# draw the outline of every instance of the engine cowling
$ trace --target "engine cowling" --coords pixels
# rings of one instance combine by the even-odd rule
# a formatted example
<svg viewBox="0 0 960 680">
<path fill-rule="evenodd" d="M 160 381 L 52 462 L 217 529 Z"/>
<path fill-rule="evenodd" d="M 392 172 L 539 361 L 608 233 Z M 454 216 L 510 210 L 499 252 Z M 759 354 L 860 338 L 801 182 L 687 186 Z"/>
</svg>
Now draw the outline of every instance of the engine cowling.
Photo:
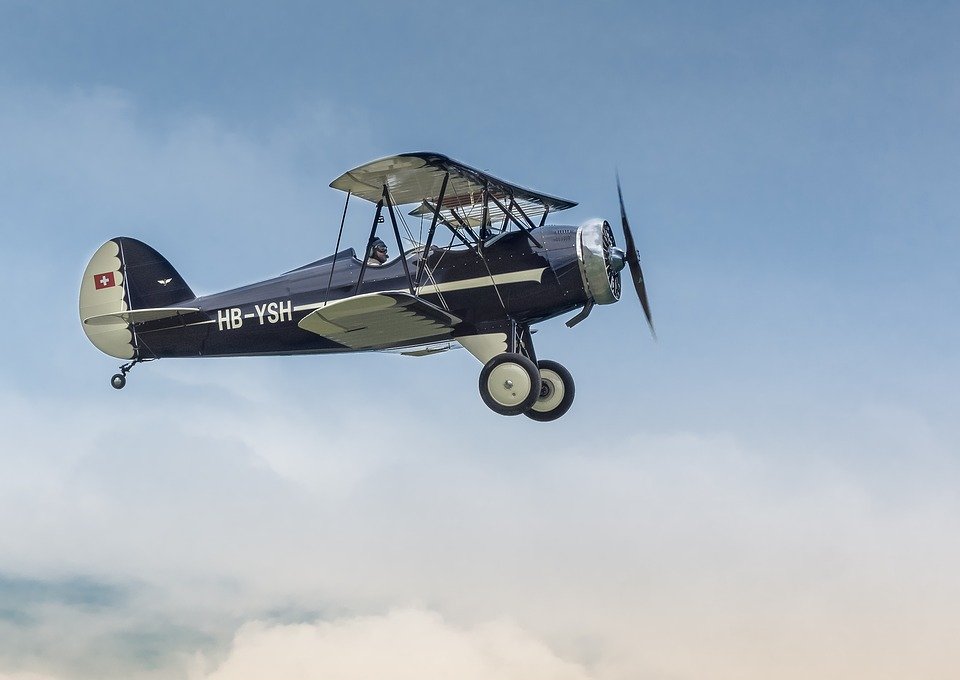
<svg viewBox="0 0 960 680">
<path fill-rule="evenodd" d="M 580 226 L 577 233 L 577 254 L 585 291 L 596 304 L 610 304 L 618 301 L 621 293 L 621 278 L 620 273 L 626 262 L 625 252 L 617 247 L 613 232 L 608 222 L 600 219 L 593 219 Z"/>
</svg>

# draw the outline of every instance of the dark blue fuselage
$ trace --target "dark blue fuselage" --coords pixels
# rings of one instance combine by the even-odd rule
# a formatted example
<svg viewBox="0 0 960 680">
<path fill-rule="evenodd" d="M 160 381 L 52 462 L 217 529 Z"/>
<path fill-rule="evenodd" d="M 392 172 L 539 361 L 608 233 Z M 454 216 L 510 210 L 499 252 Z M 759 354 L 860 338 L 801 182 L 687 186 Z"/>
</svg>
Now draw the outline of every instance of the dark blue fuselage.
<svg viewBox="0 0 960 680">
<path fill-rule="evenodd" d="M 364 293 L 411 290 L 400 257 L 378 267 L 366 267 L 361 285 L 357 287 L 362 265 L 350 249 L 262 282 L 182 302 L 179 306 L 200 309 L 179 317 L 134 324 L 134 340 L 138 355 L 142 359 L 199 356 L 276 355 L 341 352 L 354 350 L 297 326 L 300 320 L 325 303 Z M 431 338 L 388 344 L 370 349 L 401 347 L 503 330 L 513 322 L 529 325 L 575 310 L 588 302 L 577 255 L 577 227 L 547 225 L 532 232 L 543 247 L 535 246 L 524 233 L 511 231 L 486 242 L 482 257 L 468 248 L 434 248 L 429 253 L 419 288 L 414 293 L 462 320 L 453 331 Z M 408 253 L 405 257 L 412 276 L 416 275 L 420 255 Z"/>
</svg>

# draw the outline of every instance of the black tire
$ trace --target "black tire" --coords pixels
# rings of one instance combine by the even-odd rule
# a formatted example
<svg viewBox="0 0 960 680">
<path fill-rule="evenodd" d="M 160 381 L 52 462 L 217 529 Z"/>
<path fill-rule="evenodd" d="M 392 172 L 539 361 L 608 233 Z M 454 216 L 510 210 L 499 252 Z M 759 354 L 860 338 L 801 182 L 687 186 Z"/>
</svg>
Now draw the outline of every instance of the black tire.
<svg viewBox="0 0 960 680">
<path fill-rule="evenodd" d="M 122 374 L 116 374 L 112 376 L 110 383 L 112 387 L 118 390 L 123 389 L 126 383 L 126 377 Z"/>
<path fill-rule="evenodd" d="M 540 395 L 540 372 L 536 365 L 527 357 L 517 353 L 503 353 L 494 357 L 484 365 L 479 378 L 479 391 L 484 403 L 492 410 L 501 415 L 519 415 L 531 407 Z"/>
<path fill-rule="evenodd" d="M 541 388 L 538 398 L 530 408 L 523 413 L 528 417 L 538 422 L 548 422 L 558 419 L 568 411 L 573 402 L 575 395 L 575 385 L 571 374 L 565 367 L 555 361 L 547 360 L 539 360 L 538 365 L 541 376 Z"/>
</svg>

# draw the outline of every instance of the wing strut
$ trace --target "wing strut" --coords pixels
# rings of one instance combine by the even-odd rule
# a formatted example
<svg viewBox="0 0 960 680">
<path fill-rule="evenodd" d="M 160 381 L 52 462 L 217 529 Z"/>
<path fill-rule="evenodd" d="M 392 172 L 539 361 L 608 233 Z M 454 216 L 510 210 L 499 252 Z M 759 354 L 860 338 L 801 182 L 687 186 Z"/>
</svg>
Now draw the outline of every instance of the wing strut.
<svg viewBox="0 0 960 680">
<path fill-rule="evenodd" d="M 520 205 L 511 200 L 511 207 L 516 207 L 521 216 L 527 221 L 527 225 L 522 224 L 520 220 L 515 217 L 494 195 L 490 194 L 490 197 L 493 201 L 506 215 L 508 219 L 513 221 L 527 236 L 532 243 L 539 248 L 543 247 L 539 241 L 532 235 L 533 224 Z"/>
<path fill-rule="evenodd" d="M 541 227 L 543 227 L 546 222 L 548 216 L 550 211 L 550 207 L 546 206 L 544 213 L 542 215 L 539 225 Z"/>
<path fill-rule="evenodd" d="M 488 232 L 489 212 L 489 202 L 490 194 L 488 181 L 484 179 L 482 193 L 483 204 L 480 231 L 480 237 L 481 243 L 477 245 L 482 248 L 483 244 L 486 240 Z"/>
<path fill-rule="evenodd" d="M 394 209 L 393 204 L 388 187 L 385 183 L 382 188 L 381 198 L 377 203 L 377 208 L 371 229 L 366 250 L 364 254 L 358 280 L 354 290 L 354 295 L 358 295 L 367 266 L 368 253 L 376 235 L 378 225 L 382 220 L 383 205 L 386 204 L 396 239 L 398 250 L 407 279 L 410 294 L 415 296 L 413 281 L 405 255 L 404 250 Z"/>
<path fill-rule="evenodd" d="M 366 249 L 363 254 L 361 268 L 357 282 L 353 294 L 357 296 L 367 265 L 367 256 L 376 234 L 377 226 L 381 220 L 382 216 L 383 202 L 383 197 L 377 203 L 377 207 Z"/>
<path fill-rule="evenodd" d="M 444 198 L 449 178 L 449 170 L 445 175 L 441 185 L 438 199 L 436 203 L 432 220 L 425 246 L 417 270 L 415 285 L 419 289 L 421 279 L 424 271 L 427 265 L 427 260 L 435 233 L 440 214 L 441 206 Z"/>
<path fill-rule="evenodd" d="M 383 198 L 386 203 L 397 242 L 400 259 L 401 259 L 408 283 L 410 294 L 415 296 L 413 280 L 410 273 L 406 257 L 404 255 L 404 251 L 391 197 L 386 183 L 383 187 Z"/>
<path fill-rule="evenodd" d="M 451 216 L 455 218 L 458 223 L 471 237 L 480 247 L 480 240 L 464 218 L 459 215 L 453 207 L 450 211 Z M 459 233 L 452 226 L 448 224 L 449 228 L 459 235 Z M 471 245 L 461 236 L 461 240 L 467 245 Z"/>
<path fill-rule="evenodd" d="M 476 252 L 475 248 L 455 227 L 445 220 L 442 222 L 452 233 L 454 237 L 455 237 L 472 252 Z M 452 217 L 456 218 L 461 225 L 465 224 L 452 208 L 450 211 Z M 472 231 L 468 226 L 463 226 L 471 235 L 476 242 L 476 238 Z"/>
<path fill-rule="evenodd" d="M 336 263 L 345 222 L 345 219 L 351 194 L 348 190 L 343 211 L 342 218 L 335 249 L 327 286 L 324 296 L 323 302 L 326 303 L 329 295 L 330 288 Z"/>
</svg>

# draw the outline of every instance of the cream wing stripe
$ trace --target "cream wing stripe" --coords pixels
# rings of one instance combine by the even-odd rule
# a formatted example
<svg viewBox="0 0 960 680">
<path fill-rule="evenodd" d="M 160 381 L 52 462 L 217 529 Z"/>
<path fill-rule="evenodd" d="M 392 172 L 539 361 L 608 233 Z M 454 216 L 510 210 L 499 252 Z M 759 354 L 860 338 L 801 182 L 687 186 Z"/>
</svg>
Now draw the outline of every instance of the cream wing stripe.
<svg viewBox="0 0 960 680">
<path fill-rule="evenodd" d="M 481 277 L 421 286 L 417 291 L 419 295 L 439 293 L 460 290 L 501 285 L 524 282 L 540 282 L 545 268 L 533 269 Z"/>
<path fill-rule="evenodd" d="M 445 292 L 463 290 L 525 282 L 540 282 L 547 267 L 493 275 L 492 280 L 490 276 L 485 276 L 420 286 L 415 292 L 419 295 L 437 294 Z M 324 307 L 325 303 L 321 302 L 294 306 L 294 311 L 301 311 L 318 309 Z"/>
</svg>

